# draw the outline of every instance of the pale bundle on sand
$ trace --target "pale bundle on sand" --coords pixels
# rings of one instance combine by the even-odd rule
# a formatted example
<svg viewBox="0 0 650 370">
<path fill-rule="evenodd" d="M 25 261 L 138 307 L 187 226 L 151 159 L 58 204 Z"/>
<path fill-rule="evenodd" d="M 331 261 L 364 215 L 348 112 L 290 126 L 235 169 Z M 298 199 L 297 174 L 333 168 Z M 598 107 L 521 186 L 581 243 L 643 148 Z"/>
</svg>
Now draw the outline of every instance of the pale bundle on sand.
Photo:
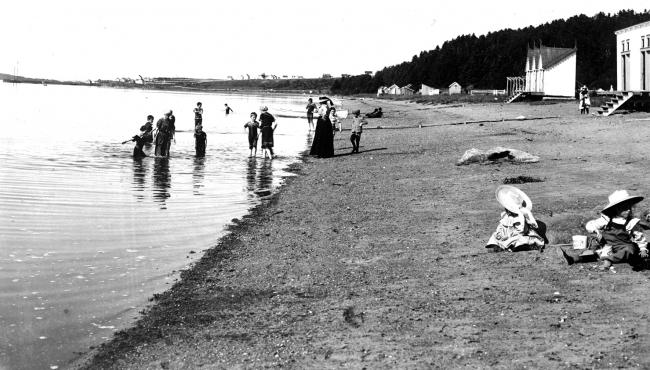
<svg viewBox="0 0 650 370">
<path fill-rule="evenodd" d="M 456 165 L 464 165 L 472 163 L 477 163 L 492 162 L 500 160 L 505 160 L 517 163 L 534 163 L 540 161 L 539 157 L 520 150 L 501 147 L 496 147 L 484 151 L 479 149 L 473 148 L 466 151 Z"/>
</svg>

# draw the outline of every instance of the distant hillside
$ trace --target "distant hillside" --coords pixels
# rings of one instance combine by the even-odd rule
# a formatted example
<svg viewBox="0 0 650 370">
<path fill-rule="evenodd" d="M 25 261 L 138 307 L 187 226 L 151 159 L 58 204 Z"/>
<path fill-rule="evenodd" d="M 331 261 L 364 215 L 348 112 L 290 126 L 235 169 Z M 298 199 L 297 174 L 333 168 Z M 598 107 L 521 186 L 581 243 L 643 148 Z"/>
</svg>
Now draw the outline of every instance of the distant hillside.
<svg viewBox="0 0 650 370">
<path fill-rule="evenodd" d="M 571 48 L 577 45 L 577 84 L 586 84 L 591 88 L 608 88 L 616 83 L 616 44 L 615 31 L 636 24 L 650 20 L 650 12 L 638 13 L 631 11 L 623 11 L 613 15 L 601 13 L 589 18 L 585 15 L 575 16 L 565 20 L 558 20 L 538 26 L 515 30 L 507 29 L 480 36 L 464 35 L 447 42 L 433 50 L 424 51 L 414 56 L 411 61 L 388 67 L 376 73 L 374 77 L 362 75 L 337 80 L 331 88 L 334 93 L 348 94 L 376 92 L 378 87 L 395 84 L 402 86 L 410 83 L 419 88 L 422 83 L 435 87 L 446 87 L 456 80 L 464 87 L 483 89 L 504 89 L 506 84 L 506 77 L 523 75 L 527 49 L 532 44 Z"/>
<path fill-rule="evenodd" d="M 43 83 L 52 84 L 81 84 L 78 82 L 62 81 L 50 79 L 42 78 L 37 78 L 20 76 L 9 74 L 4 73 L 0 73 L 0 79 L 6 82 L 29 83 L 35 83 L 39 84 Z"/>
<path fill-rule="evenodd" d="M 0 73 L 0 79 L 6 82 L 46 84 L 82 85 L 121 88 L 156 89 L 163 90 L 206 91 L 256 91 L 306 93 L 313 92 L 317 93 L 329 91 L 334 80 L 330 78 L 267 79 L 233 80 L 199 79 L 179 77 L 155 77 L 149 79 L 144 83 L 139 80 L 128 79 L 112 80 L 100 80 L 83 82 L 79 81 L 62 81 L 47 79 L 26 77 Z"/>
</svg>

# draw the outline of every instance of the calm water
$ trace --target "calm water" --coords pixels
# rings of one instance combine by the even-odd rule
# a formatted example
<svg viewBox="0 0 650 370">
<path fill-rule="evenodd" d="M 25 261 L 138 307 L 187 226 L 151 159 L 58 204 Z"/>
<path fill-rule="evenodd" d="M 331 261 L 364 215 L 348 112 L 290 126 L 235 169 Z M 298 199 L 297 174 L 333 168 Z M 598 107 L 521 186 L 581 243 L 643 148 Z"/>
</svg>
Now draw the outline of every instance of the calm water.
<svg viewBox="0 0 650 370">
<path fill-rule="evenodd" d="M 62 366 L 78 352 L 105 341 L 117 330 L 131 323 L 153 293 L 166 290 L 177 276 L 172 272 L 185 268 L 222 235 L 224 225 L 261 201 L 259 195 L 280 185 L 280 178 L 289 174 L 282 171 L 307 147 L 307 120 L 287 117 L 303 114 L 306 97 L 274 97 L 141 91 L 86 87 L 0 84 L 2 115 L 0 123 L 0 298 L 0 369 L 53 369 Z M 168 109 L 173 109 L 177 119 L 177 143 L 171 147 L 171 159 L 149 158 L 134 160 L 131 156 L 133 144 L 120 144 L 137 133 L 149 113 L 158 118 Z M 258 111 L 260 104 L 268 105 L 271 113 L 280 114 L 275 137 L 278 159 L 248 159 L 247 139 L 243 126 L 251 111 Z M 194 156 L 193 109 L 199 100 L 204 106 L 204 128 L 208 136 L 207 157 L 199 159 Z M 223 108 L 226 102 L 235 110 L 226 117 Z"/>
</svg>

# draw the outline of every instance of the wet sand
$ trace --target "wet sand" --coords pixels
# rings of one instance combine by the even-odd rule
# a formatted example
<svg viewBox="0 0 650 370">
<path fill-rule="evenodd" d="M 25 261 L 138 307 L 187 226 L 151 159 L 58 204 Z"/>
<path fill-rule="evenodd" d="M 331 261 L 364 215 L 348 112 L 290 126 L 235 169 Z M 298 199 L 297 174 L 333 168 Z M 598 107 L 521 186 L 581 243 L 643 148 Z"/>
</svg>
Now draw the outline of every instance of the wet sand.
<svg viewBox="0 0 650 370">
<path fill-rule="evenodd" d="M 372 119 L 363 134 L 360 154 L 350 155 L 349 131 L 335 137 L 336 158 L 324 159 L 307 158 L 290 169 L 297 173 L 279 192 L 232 225 L 230 232 L 168 291 L 153 298 L 151 306 L 131 329 L 116 334 L 112 341 L 87 353 L 72 368 L 258 368 L 279 366 L 293 368 L 579 368 L 650 367 L 648 317 L 650 271 L 634 271 L 627 265 L 616 265 L 616 273 L 592 271 L 592 263 L 568 266 L 557 258 L 552 247 L 541 252 L 485 253 L 484 244 L 497 225 L 500 209 L 493 192 L 507 177 L 530 176 L 544 181 L 517 185 L 532 198 L 534 216 L 548 225 L 550 243 L 568 243 L 572 234 L 584 234 L 584 221 L 595 217 L 613 190 L 625 188 L 636 194 L 650 195 L 646 138 L 650 136 L 649 113 L 634 113 L 607 117 L 579 116 L 576 102 L 552 104 L 471 104 L 446 107 L 368 100 L 344 101 L 347 109 L 361 108 L 365 112 L 382 105 L 386 118 Z M 541 157 L 537 164 L 498 163 L 455 166 L 456 161 L 470 148 L 487 149 L 496 146 L 520 149 Z M 639 205 L 639 212 L 650 208 L 647 200 Z"/>
</svg>

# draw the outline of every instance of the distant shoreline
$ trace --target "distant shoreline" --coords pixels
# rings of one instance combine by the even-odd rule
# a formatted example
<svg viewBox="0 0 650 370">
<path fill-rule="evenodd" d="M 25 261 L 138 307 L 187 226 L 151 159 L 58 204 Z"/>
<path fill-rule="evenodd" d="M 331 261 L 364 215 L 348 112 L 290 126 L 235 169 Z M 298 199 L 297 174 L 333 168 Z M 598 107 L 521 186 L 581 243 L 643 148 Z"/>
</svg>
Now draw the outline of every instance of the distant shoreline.
<svg viewBox="0 0 650 370">
<path fill-rule="evenodd" d="M 98 82 L 66 81 L 21 77 L 17 76 L 14 80 L 6 78 L 11 76 L 0 74 L 0 81 L 9 84 L 17 84 L 60 85 L 98 87 L 104 87 L 128 89 L 172 91 L 189 91 L 202 92 L 253 93 L 310 94 L 330 94 L 331 79 L 276 80 L 211 80 L 207 81 L 187 79 L 163 79 L 157 82 L 152 82 L 144 84 L 103 80 Z M 292 87 L 300 84 L 300 88 Z"/>
</svg>

